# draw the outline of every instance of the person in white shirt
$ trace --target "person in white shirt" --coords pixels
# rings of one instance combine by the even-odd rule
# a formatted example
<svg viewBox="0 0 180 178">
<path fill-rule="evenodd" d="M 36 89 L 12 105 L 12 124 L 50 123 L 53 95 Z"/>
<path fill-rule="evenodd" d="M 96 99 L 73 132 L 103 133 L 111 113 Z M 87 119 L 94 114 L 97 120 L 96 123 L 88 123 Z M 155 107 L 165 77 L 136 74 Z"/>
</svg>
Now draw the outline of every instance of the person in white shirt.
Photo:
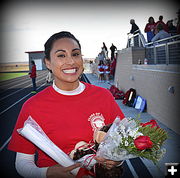
<svg viewBox="0 0 180 178">
<path fill-rule="evenodd" d="M 163 25 L 162 24 L 158 24 L 157 29 L 158 33 L 152 38 L 151 42 L 155 42 L 155 41 L 170 37 L 170 34 L 166 32 L 163 28 Z"/>
<path fill-rule="evenodd" d="M 52 72 L 51 70 L 48 70 L 48 73 L 46 77 L 46 81 L 47 83 L 51 83 L 53 79 Z"/>
</svg>

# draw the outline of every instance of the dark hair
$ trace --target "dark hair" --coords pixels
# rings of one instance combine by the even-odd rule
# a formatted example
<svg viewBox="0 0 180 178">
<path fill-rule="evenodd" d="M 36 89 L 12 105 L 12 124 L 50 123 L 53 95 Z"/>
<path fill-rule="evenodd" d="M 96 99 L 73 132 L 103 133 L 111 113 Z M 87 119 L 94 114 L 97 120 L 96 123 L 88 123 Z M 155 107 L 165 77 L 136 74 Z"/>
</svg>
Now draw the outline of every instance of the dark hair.
<svg viewBox="0 0 180 178">
<path fill-rule="evenodd" d="M 34 65 L 35 65 L 35 63 L 32 59 L 31 64 Z"/>
<path fill-rule="evenodd" d="M 161 21 L 163 20 L 163 16 L 161 14 L 159 17 L 160 22 Z"/>
<path fill-rule="evenodd" d="M 45 59 L 46 57 L 49 61 L 50 59 L 50 52 L 55 41 L 60 39 L 63 38 L 70 38 L 76 41 L 78 44 L 81 50 L 81 44 L 80 46 L 79 40 L 76 39 L 74 35 L 69 32 L 65 31 L 61 31 L 61 32 L 56 33 L 51 36 L 46 42 L 44 45 L 45 51 Z"/>
<path fill-rule="evenodd" d="M 101 59 L 99 62 L 99 65 L 104 64 L 104 63 Z"/>
<path fill-rule="evenodd" d="M 163 30 L 163 24 L 159 23 L 157 26 L 157 28 L 159 31 Z"/>
<path fill-rule="evenodd" d="M 153 16 L 149 17 L 148 22 L 150 23 L 151 18 L 152 19 L 154 24 L 154 22 L 155 22 L 153 17 L 151 17 Z"/>
</svg>

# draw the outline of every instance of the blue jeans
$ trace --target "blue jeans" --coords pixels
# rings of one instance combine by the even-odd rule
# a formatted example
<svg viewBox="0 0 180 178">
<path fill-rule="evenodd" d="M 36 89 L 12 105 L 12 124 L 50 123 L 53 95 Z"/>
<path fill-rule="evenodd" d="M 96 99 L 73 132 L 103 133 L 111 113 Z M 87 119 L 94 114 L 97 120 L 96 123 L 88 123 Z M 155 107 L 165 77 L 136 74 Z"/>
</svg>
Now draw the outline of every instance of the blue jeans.
<svg viewBox="0 0 180 178">
<path fill-rule="evenodd" d="M 32 78 L 33 90 L 34 91 L 36 91 L 36 78 Z"/>
</svg>

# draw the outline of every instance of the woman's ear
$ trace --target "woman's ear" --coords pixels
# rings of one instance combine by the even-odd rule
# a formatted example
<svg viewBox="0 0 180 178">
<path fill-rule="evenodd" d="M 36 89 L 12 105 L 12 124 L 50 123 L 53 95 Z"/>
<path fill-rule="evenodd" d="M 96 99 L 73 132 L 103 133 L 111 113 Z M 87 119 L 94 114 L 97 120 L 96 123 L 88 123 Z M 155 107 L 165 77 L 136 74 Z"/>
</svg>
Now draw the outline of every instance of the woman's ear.
<svg viewBox="0 0 180 178">
<path fill-rule="evenodd" d="M 46 58 L 44 58 L 44 62 L 46 66 L 50 71 L 51 69 L 51 65 L 50 60 L 49 60 Z"/>
</svg>

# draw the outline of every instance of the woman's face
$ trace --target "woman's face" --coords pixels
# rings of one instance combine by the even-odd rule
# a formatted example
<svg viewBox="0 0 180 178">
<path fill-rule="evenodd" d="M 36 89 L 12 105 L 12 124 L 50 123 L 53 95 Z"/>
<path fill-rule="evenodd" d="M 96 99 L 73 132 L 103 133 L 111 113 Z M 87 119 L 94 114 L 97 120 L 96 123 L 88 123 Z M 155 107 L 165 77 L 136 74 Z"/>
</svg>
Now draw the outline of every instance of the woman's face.
<svg viewBox="0 0 180 178">
<path fill-rule="evenodd" d="M 63 89 L 63 87 L 66 88 L 66 86 L 74 86 L 78 84 L 79 80 L 79 76 L 82 74 L 83 70 L 83 62 L 80 48 L 77 42 L 74 40 L 70 38 L 61 38 L 63 39 L 56 40 L 54 43 L 50 52 L 50 60 L 47 60 L 46 58 L 46 64 L 49 69 L 53 71 L 52 72 L 54 76 L 56 85 L 60 88 Z"/>
<path fill-rule="evenodd" d="M 154 19 L 152 18 L 149 19 L 150 23 L 154 23 Z"/>
</svg>

